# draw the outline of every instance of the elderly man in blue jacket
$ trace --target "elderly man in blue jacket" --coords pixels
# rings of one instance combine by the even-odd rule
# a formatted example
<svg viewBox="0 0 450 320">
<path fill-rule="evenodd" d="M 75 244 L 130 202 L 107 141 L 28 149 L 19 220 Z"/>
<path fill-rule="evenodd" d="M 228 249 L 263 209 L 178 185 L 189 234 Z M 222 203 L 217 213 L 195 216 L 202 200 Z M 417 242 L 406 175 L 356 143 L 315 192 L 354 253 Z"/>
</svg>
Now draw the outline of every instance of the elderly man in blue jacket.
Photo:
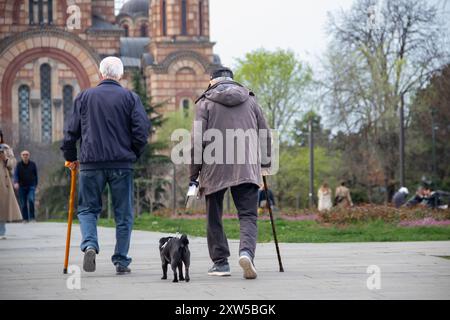
<svg viewBox="0 0 450 320">
<path fill-rule="evenodd" d="M 84 253 L 83 269 L 87 272 L 95 272 L 95 258 L 99 251 L 99 246 L 97 236 L 97 220 L 102 210 L 102 194 L 107 184 L 111 190 L 116 226 L 116 244 L 112 261 L 116 268 L 117 274 L 129 273 L 131 260 L 128 254 L 133 223 L 133 163 L 141 156 L 147 143 L 151 127 L 150 122 L 138 95 L 122 87 L 119 82 L 123 74 L 123 65 L 120 59 L 115 57 L 108 57 L 100 62 L 100 72 L 103 79 L 97 87 L 88 89 L 80 93 L 74 101 L 73 113 L 64 133 L 64 140 L 61 149 L 64 153 L 65 160 L 70 162 L 70 169 L 79 169 L 78 216 L 82 235 L 81 249 Z M 76 144 L 80 139 L 80 153 L 78 157 Z"/>
</svg>

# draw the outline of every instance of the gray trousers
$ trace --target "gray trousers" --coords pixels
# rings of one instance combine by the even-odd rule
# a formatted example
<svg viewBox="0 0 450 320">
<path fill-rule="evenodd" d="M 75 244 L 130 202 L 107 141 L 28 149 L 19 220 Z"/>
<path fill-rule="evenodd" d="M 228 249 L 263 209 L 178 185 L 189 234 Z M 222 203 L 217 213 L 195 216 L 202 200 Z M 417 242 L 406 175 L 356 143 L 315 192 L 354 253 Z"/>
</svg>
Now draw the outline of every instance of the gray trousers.
<svg viewBox="0 0 450 320">
<path fill-rule="evenodd" d="M 258 186 L 254 184 L 242 184 L 230 188 L 234 203 L 238 211 L 238 215 L 240 224 L 240 241 L 239 252 L 247 251 L 254 259 L 255 255 L 257 236 L 257 214 Z M 223 212 L 223 205 L 224 195 L 227 189 L 223 189 L 215 193 L 206 196 L 207 224 L 207 240 L 210 257 L 215 264 L 222 264 L 227 263 L 230 253 L 227 238 L 223 228 L 222 218 Z"/>
</svg>

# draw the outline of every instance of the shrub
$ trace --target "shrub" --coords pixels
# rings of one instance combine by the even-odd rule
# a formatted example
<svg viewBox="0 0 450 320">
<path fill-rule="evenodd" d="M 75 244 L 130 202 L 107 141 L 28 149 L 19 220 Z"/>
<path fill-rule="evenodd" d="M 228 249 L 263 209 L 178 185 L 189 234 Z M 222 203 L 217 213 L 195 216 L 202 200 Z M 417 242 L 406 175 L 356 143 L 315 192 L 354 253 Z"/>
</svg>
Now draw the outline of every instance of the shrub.
<svg viewBox="0 0 450 320">
<path fill-rule="evenodd" d="M 427 218 L 432 218 L 439 221 L 450 219 L 450 210 L 432 210 L 424 207 L 408 208 L 402 208 L 398 209 L 391 206 L 364 205 L 364 206 L 345 208 L 334 208 L 330 211 L 326 212 L 322 212 L 318 214 L 318 221 L 321 223 L 344 224 L 375 221 L 376 220 L 381 220 L 388 223 L 397 223 L 403 221 L 412 221 Z"/>
</svg>

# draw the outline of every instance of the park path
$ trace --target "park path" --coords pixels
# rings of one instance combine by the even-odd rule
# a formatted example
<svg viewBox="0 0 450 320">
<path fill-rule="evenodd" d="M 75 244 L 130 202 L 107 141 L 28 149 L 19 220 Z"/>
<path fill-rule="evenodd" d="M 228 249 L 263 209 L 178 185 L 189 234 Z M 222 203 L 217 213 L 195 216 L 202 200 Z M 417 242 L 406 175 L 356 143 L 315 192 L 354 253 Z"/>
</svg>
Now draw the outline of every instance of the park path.
<svg viewBox="0 0 450 320">
<path fill-rule="evenodd" d="M 114 229 L 99 228 L 101 251 L 97 259 L 97 272 L 89 274 L 81 272 L 81 289 L 69 290 L 66 283 L 68 275 L 62 275 L 66 226 L 58 223 L 32 223 L 28 224 L 7 224 L 9 239 L 0 241 L 0 299 L 204 299 L 208 300 L 235 299 L 443 299 L 450 299 L 450 261 L 438 256 L 450 256 L 450 242 L 355 243 L 303 244 L 280 244 L 285 272 L 279 273 L 274 243 L 258 244 L 256 264 L 259 274 L 256 280 L 244 280 L 237 259 L 238 241 L 230 241 L 231 256 L 230 261 L 232 276 L 227 278 L 209 277 L 206 272 L 210 265 L 205 238 L 190 238 L 191 262 L 191 283 L 175 283 L 160 280 L 161 274 L 158 241 L 162 234 L 140 231 L 133 232 L 130 254 L 133 258 L 132 274 L 124 276 L 116 276 L 114 268 L 110 261 L 114 246 Z M 74 224 L 70 264 L 82 266 L 82 255 L 78 248 L 80 237 L 79 227 Z M 375 264 L 381 272 L 381 290 L 369 290 L 367 286 L 367 268 Z"/>
</svg>

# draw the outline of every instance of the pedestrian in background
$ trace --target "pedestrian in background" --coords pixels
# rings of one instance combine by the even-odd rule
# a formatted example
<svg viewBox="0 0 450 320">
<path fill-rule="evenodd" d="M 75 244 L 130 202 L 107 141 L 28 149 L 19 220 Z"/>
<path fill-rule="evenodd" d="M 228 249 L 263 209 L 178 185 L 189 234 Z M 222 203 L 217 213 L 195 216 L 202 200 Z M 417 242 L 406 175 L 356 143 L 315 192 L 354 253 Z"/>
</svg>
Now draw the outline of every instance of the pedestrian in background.
<svg viewBox="0 0 450 320">
<path fill-rule="evenodd" d="M 414 207 L 418 205 L 421 205 L 425 198 L 427 192 L 426 191 L 424 187 L 420 186 L 419 186 L 414 196 L 407 201 L 406 203 L 406 207 Z"/>
<path fill-rule="evenodd" d="M 401 187 L 394 195 L 392 201 L 396 208 L 398 208 L 406 204 L 409 191 L 406 187 Z"/>
<path fill-rule="evenodd" d="M 17 164 L 14 175 L 14 179 L 15 187 L 19 193 L 19 198 L 22 215 L 24 222 L 35 221 L 35 194 L 38 183 L 38 173 L 36 164 L 30 160 L 30 152 L 26 150 L 21 152 L 21 161 Z"/>
<path fill-rule="evenodd" d="M 323 211 L 330 210 L 332 207 L 332 191 L 328 184 L 329 183 L 324 182 L 318 191 L 318 209 L 319 211 Z"/>
<path fill-rule="evenodd" d="M 16 162 L 12 148 L 4 142 L 3 133 L 0 129 L 0 239 L 6 239 L 6 222 L 17 221 L 21 220 L 20 210 L 14 193 L 13 185 L 11 180 L 12 172 Z"/>
<path fill-rule="evenodd" d="M 264 188 L 264 184 L 261 184 L 260 188 L 258 191 L 258 206 L 259 210 L 257 210 L 261 213 L 264 213 L 267 208 L 267 201 L 266 192 Z M 268 187 L 267 192 L 269 196 L 269 204 L 271 208 L 274 208 L 275 204 L 274 194 L 270 188 L 269 189 Z"/>
<path fill-rule="evenodd" d="M 346 182 L 342 181 L 340 186 L 337 187 L 335 193 L 335 206 L 342 208 L 343 207 L 348 207 L 353 206 L 353 204 L 349 188 L 346 187 Z"/>
</svg>

